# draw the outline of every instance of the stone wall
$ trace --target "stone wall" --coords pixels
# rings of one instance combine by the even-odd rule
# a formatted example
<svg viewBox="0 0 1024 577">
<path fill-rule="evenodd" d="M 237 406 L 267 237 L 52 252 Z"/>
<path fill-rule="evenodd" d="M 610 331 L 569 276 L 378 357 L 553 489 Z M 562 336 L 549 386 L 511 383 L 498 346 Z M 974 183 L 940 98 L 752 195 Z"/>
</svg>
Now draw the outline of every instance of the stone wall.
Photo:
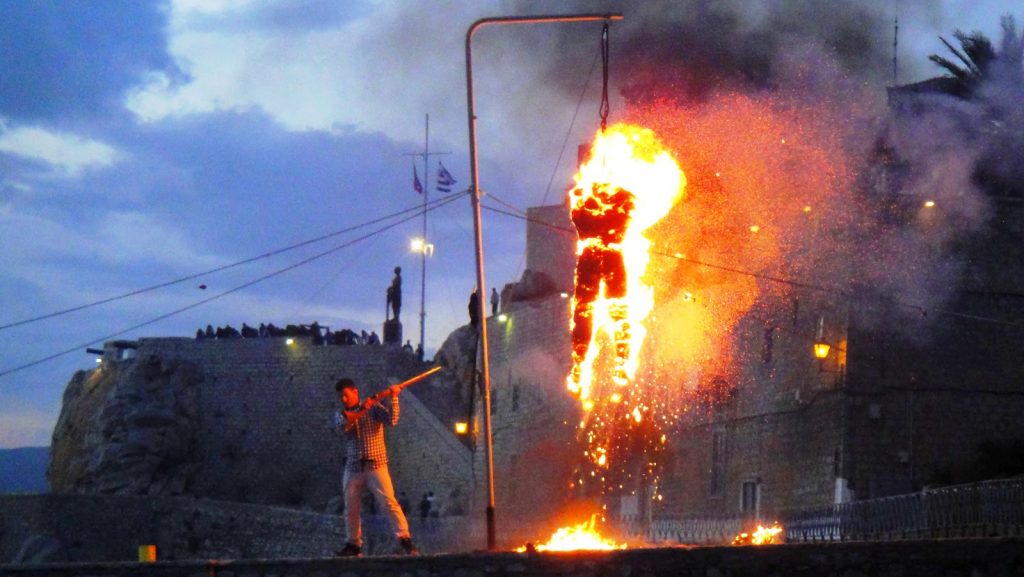
<svg viewBox="0 0 1024 577">
<path fill-rule="evenodd" d="M 666 575 L 685 577 L 772 577 L 782 575 L 802 576 L 889 577 L 981 577 L 1017 575 L 1024 574 L 1024 538 L 912 542 L 783 545 L 756 547 L 659 548 L 604 552 L 580 552 L 565 554 L 535 554 L 499 553 L 390 558 L 223 561 L 160 563 L 144 566 L 134 563 L 87 565 L 0 566 L 0 572 L 9 577 L 44 575 L 51 577 L 72 577 L 86 574 L 97 577 L 123 577 L 145 575 L 156 577 L 246 576 L 251 577 L 292 576 L 296 577 L 406 575 L 425 577 L 456 576 L 539 576 L 652 577 Z"/>
<path fill-rule="evenodd" d="M 45 495 L 0 495 L 0 563 L 32 564 L 42 562 L 107 562 L 136 560 L 139 545 L 156 545 L 158 560 L 226 558 L 268 559 L 325 557 L 342 548 L 345 538 L 344 517 L 284 508 L 202 499 L 116 495 Z M 448 517 L 426 525 L 413 518 L 410 527 L 419 548 L 428 555 L 449 551 L 468 551 L 486 544 L 464 528 L 467 523 L 464 517 Z M 370 554 L 394 554 L 400 550 L 383 518 L 369 515 L 364 512 L 365 550 Z"/>
<path fill-rule="evenodd" d="M 545 275 L 553 281 L 556 291 L 566 291 L 571 293 L 574 285 L 575 253 L 576 236 L 570 219 L 568 205 L 562 204 L 528 208 L 527 213 L 528 222 L 526 236 L 526 268 Z"/>
<path fill-rule="evenodd" d="M 578 450 L 575 444 L 575 403 L 565 390 L 564 381 L 569 357 L 568 322 L 569 300 L 556 294 L 543 298 L 515 302 L 506 310 L 507 320 L 488 319 L 491 367 L 493 445 L 496 505 L 503 514 L 523 522 L 540 517 L 551 517 L 553 512 L 569 495 L 567 488 Z M 476 475 L 481 480 L 486 475 L 482 437 L 478 437 L 476 456 Z M 482 419 L 478 416 L 475 428 L 482 433 Z M 524 535 L 523 542 L 533 539 L 536 535 Z"/>
<path fill-rule="evenodd" d="M 100 368 L 76 376 L 67 392 L 61 422 L 55 430 L 50 478 L 54 492 L 181 494 L 218 499 L 326 510 L 329 502 L 338 500 L 343 449 L 340 434 L 331 421 L 339 405 L 333 384 L 342 375 L 355 378 L 365 396 L 421 372 L 428 366 L 398 348 L 375 346 L 313 346 L 309 339 L 299 339 L 290 347 L 283 338 L 200 340 L 180 338 L 140 339 L 130 358 L 109 349 Z M 431 490 L 442 496 L 465 500 L 473 490 L 469 451 L 455 439 L 451 429 L 417 401 L 415 387 L 404 391 L 402 421 L 386 433 L 393 455 L 392 473 L 398 493 L 405 492 L 413 505 L 421 493 Z M 149 477 L 140 485 L 107 482 L 115 472 L 127 469 L 134 473 L 143 468 Z M 140 423 L 174 425 L 150 431 L 142 443 Z M 187 389 L 187 409 L 171 410 L 183 403 L 173 395 Z M 175 449 L 175 461 L 166 460 L 164 450 L 169 445 Z M 414 386 L 429 390 L 437 376 Z M 188 414 L 185 430 L 176 413 Z M 104 465 L 103 455 L 114 453 L 117 457 Z M 170 487 L 161 475 L 179 479 Z"/>
</svg>

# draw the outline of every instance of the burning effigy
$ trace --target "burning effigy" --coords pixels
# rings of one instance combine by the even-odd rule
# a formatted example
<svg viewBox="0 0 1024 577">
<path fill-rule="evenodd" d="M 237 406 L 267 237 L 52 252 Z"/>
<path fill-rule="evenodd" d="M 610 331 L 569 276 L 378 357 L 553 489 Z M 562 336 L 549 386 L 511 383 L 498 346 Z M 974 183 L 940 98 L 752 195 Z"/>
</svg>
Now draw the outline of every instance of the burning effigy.
<svg viewBox="0 0 1024 577">
<path fill-rule="evenodd" d="M 572 301 L 572 365 L 567 380 L 568 390 L 580 400 L 583 416 L 579 429 L 586 446 L 585 454 L 591 465 L 589 475 L 607 483 L 607 470 L 628 450 L 618 433 L 617 421 L 631 429 L 648 428 L 645 418 L 653 408 L 633 385 L 646 332 L 644 321 L 654 307 L 654 290 L 644 280 L 652 244 L 644 232 L 665 215 L 684 194 L 686 179 L 676 160 L 663 146 L 652 130 L 620 122 L 597 134 L 585 163 L 580 167 L 569 195 L 571 218 L 578 235 L 574 293 Z M 648 438 L 653 431 L 646 431 L 639 437 Z"/>
</svg>

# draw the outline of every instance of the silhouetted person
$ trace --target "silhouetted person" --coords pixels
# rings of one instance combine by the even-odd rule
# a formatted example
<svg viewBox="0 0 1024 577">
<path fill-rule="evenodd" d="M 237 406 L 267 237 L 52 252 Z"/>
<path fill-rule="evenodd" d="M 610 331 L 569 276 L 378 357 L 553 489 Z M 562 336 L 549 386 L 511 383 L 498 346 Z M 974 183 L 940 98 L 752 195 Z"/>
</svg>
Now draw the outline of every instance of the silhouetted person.
<svg viewBox="0 0 1024 577">
<path fill-rule="evenodd" d="M 205 330 L 205 334 L 206 338 L 215 338 L 216 335 L 214 330 L 212 327 L 212 325 L 208 324 Z"/>
<path fill-rule="evenodd" d="M 496 315 L 497 313 L 500 301 L 500 297 L 498 293 L 494 287 L 492 287 L 492 292 L 490 297 L 492 316 Z"/>
<path fill-rule="evenodd" d="M 422 498 L 419 504 L 419 509 L 421 520 L 424 524 L 428 518 L 430 514 L 431 504 L 427 494 L 425 493 Z"/>
<path fill-rule="evenodd" d="M 403 351 L 409 353 L 413 353 L 413 348 L 410 340 L 407 340 L 405 344 L 403 346 Z"/>
<path fill-rule="evenodd" d="M 470 325 L 475 329 L 479 323 L 479 308 L 480 306 L 478 289 L 474 289 L 470 297 L 468 305 L 468 311 L 470 319 Z"/>
<path fill-rule="evenodd" d="M 392 312 L 395 320 L 399 320 L 401 305 L 401 267 L 395 267 L 394 270 L 395 275 L 390 286 L 387 288 L 387 304 Z"/>
<path fill-rule="evenodd" d="M 321 328 L 317 321 L 315 321 L 309 326 L 310 333 L 312 337 L 312 344 L 316 346 L 323 345 L 323 336 L 321 332 Z"/>
<path fill-rule="evenodd" d="M 423 361 L 424 354 L 424 350 L 422 344 L 423 343 L 419 343 L 416 348 L 415 353 L 418 359 L 418 360 Z"/>
<path fill-rule="evenodd" d="M 374 345 L 380 345 L 381 343 L 379 336 L 374 332 L 376 331 L 371 331 L 368 340 L 367 344 Z"/>
<path fill-rule="evenodd" d="M 250 326 L 245 323 L 243 323 L 241 331 L 241 336 L 244 338 L 255 338 L 259 336 L 258 330 Z"/>
</svg>

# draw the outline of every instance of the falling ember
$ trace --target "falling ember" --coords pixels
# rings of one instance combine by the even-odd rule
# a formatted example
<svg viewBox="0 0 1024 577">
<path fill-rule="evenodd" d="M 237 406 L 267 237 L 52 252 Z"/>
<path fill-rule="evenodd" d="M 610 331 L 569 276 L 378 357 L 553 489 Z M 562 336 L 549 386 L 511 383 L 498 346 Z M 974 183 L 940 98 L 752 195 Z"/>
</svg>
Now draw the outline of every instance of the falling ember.
<svg viewBox="0 0 1024 577">
<path fill-rule="evenodd" d="M 779 536 L 783 529 L 777 522 L 770 527 L 766 527 L 759 525 L 755 531 L 751 533 L 743 532 L 736 536 L 731 544 L 735 545 L 762 545 L 779 543 L 781 539 Z"/>
<path fill-rule="evenodd" d="M 625 549 L 627 544 L 618 544 L 612 540 L 603 538 L 595 528 L 597 515 L 592 515 L 589 521 L 572 526 L 559 528 L 547 542 L 533 546 L 528 545 L 517 548 L 516 552 L 525 552 L 531 549 L 538 551 L 564 551 L 587 550 L 608 550 Z"/>
<path fill-rule="evenodd" d="M 599 354 L 598 336 L 604 334 L 610 339 L 612 351 L 611 381 L 617 386 L 626 386 L 635 375 L 640 351 L 646 332 L 643 322 L 654 306 L 653 288 L 642 281 L 649 259 L 650 242 L 643 233 L 663 217 L 682 196 L 686 180 L 676 161 L 649 129 L 625 124 L 617 124 L 597 134 L 587 163 L 581 166 L 570 194 L 571 217 L 579 236 L 572 321 L 573 365 L 567 380 L 568 389 L 578 396 L 585 411 L 594 408 L 594 366 Z"/>
</svg>

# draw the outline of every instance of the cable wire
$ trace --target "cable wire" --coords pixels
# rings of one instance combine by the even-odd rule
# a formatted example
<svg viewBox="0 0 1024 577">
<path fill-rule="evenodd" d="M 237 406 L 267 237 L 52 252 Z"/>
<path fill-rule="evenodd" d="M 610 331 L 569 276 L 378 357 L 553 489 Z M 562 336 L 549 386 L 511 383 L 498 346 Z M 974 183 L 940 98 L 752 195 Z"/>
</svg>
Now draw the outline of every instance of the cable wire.
<svg viewBox="0 0 1024 577">
<path fill-rule="evenodd" d="M 312 256 L 301 260 L 286 267 L 267 274 L 210 297 L 116 332 L 24 364 L 0 372 L 1 377 L 32 367 L 80 350 L 91 345 L 106 341 L 129 332 L 155 323 L 234 293 L 329 255 L 421 216 L 418 212 L 398 221 L 384 226 L 371 232 Z M 456 200 L 469 191 L 464 191 L 448 196 L 443 202 L 428 209 L 429 212 Z"/>
<path fill-rule="evenodd" d="M 227 270 L 277 255 L 366 227 L 414 211 L 424 211 L 425 204 L 419 205 L 369 221 L 275 250 L 226 265 L 147 287 L 97 301 L 6 324 L 0 326 L 0 330 L 3 330 L 83 310 L 170 286 Z M 430 201 L 427 205 L 435 205 L 430 209 L 438 207 L 437 203 L 445 202 L 449 199 L 454 199 L 466 192 L 462 191 Z"/>
<path fill-rule="evenodd" d="M 688 258 L 678 254 L 673 254 L 652 250 L 651 254 L 714 269 L 755 278 L 762 280 L 849 298 L 857 298 L 854 293 L 805 282 L 714 264 Z M 1010 321 L 944 309 L 934 308 L 927 308 L 922 305 L 893 298 L 890 302 L 898 306 L 918 311 L 925 315 L 929 312 L 960 318 L 1010 327 L 1024 329 L 1024 323 Z M 518 214 L 489 206 L 481 206 L 486 210 L 538 224 L 575 236 L 575 231 L 570 228 L 555 225 Z"/>
</svg>

